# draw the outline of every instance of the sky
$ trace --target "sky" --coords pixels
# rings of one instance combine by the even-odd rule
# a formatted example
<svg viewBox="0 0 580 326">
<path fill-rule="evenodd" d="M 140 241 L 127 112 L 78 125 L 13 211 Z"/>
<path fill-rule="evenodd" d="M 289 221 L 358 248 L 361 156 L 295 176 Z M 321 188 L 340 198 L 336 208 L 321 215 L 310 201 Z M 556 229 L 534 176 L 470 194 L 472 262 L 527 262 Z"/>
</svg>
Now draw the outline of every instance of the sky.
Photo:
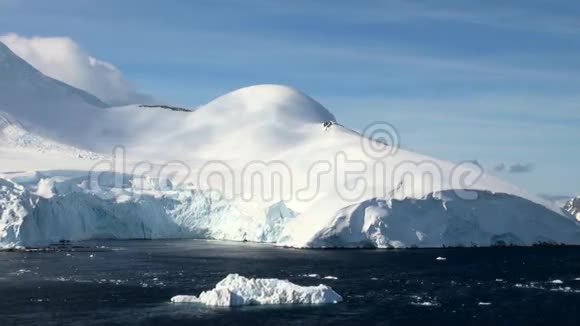
<svg viewBox="0 0 580 326">
<path fill-rule="evenodd" d="M 290 85 L 313 97 L 334 113 L 340 123 L 358 130 L 376 121 L 388 121 L 398 131 L 401 146 L 435 157 L 454 161 L 477 160 L 485 170 L 533 192 L 555 195 L 580 195 L 580 2 L 576 1 L 289 1 L 267 0 L 196 1 L 176 0 L 155 1 L 141 0 L 56 0 L 50 1 L 0 0 L 0 39 L 40 70 L 93 93 L 111 103 L 120 104 L 129 101 L 156 101 L 195 108 L 229 91 L 248 85 L 270 83 Z"/>
</svg>

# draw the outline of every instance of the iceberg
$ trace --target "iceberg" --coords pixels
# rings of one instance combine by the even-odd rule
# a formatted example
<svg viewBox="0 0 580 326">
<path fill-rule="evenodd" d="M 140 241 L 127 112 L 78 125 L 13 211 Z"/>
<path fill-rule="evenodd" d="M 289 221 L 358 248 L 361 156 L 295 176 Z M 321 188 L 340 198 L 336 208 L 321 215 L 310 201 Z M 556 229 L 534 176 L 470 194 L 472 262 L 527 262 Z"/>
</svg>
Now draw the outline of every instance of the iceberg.
<svg viewBox="0 0 580 326">
<path fill-rule="evenodd" d="M 198 303 L 210 306 L 231 306 L 254 305 L 272 305 L 295 304 L 314 304 L 337 303 L 343 301 L 342 297 L 331 288 L 325 285 L 311 286 L 300 286 L 285 280 L 274 279 L 248 278 L 235 274 L 230 274 L 216 285 L 215 288 L 207 291 L 202 292 L 199 296 L 183 295 L 178 295 L 171 298 L 171 302 L 178 303 Z"/>
</svg>

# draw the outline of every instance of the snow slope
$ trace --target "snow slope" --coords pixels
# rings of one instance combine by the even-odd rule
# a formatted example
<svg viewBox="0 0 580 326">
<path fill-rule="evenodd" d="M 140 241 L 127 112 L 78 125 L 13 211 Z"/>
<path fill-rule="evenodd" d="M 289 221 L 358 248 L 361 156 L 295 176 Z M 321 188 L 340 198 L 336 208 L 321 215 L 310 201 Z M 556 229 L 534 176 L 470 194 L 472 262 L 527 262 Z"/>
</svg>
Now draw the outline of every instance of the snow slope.
<svg viewBox="0 0 580 326">
<path fill-rule="evenodd" d="M 177 295 L 170 299 L 175 303 L 199 303 L 212 306 L 266 305 L 295 304 L 312 304 L 335 303 L 343 301 L 342 297 L 331 288 L 325 285 L 311 286 L 300 286 L 285 280 L 272 279 L 248 278 L 235 274 L 230 274 L 216 285 L 214 289 L 202 292 L 199 297 L 187 295 Z"/>
<path fill-rule="evenodd" d="M 0 46 L 1 71 L 8 70 L 17 83 L 11 83 L 0 73 L 0 172 L 5 191 L 0 198 L 0 243 L 14 245 L 43 245 L 63 239 L 76 240 L 103 238 L 170 238 L 193 237 L 264 242 L 296 247 L 389 247 L 469 244 L 488 245 L 500 242 L 531 244 L 541 241 L 580 243 L 579 227 L 569 215 L 552 203 L 493 177 L 482 175 L 478 166 L 443 161 L 372 140 L 337 123 L 333 115 L 317 101 L 296 90 L 282 85 L 257 85 L 230 92 L 191 112 L 131 106 L 106 108 L 94 97 L 44 76 Z"/>
</svg>

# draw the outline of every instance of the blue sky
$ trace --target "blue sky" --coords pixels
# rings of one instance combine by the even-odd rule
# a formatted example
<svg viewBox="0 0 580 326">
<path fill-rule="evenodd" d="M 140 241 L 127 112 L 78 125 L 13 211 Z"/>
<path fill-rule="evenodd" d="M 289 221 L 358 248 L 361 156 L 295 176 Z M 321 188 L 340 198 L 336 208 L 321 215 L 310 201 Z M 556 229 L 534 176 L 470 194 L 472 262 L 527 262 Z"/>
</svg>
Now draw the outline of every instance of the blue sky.
<svg viewBox="0 0 580 326">
<path fill-rule="evenodd" d="M 402 146 L 440 158 L 452 160 L 479 160 L 488 171 L 535 192 L 569 195 L 580 193 L 580 1 L 252 1 L 148 1 L 76 0 L 30 1 L 0 0 L 0 34 L 11 32 L 26 36 L 68 36 L 83 47 L 87 53 L 116 65 L 139 90 L 171 103 L 194 107 L 230 90 L 257 83 L 277 83 L 291 85 L 312 96 L 332 111 L 343 124 L 358 129 L 373 121 L 389 121 L 399 130 Z M 493 168 L 502 164 L 507 168 L 494 173 Z"/>
</svg>

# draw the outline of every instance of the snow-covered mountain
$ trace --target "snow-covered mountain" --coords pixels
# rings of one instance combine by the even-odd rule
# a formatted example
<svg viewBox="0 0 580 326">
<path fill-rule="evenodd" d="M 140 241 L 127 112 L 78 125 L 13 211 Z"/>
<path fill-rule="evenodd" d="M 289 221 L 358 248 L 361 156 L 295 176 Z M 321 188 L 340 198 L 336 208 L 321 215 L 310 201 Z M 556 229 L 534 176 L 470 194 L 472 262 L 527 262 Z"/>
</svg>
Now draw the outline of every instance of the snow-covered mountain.
<svg viewBox="0 0 580 326">
<path fill-rule="evenodd" d="M 0 74 L 0 102 L 10 104 L 1 106 L 0 141 L 0 242 L 4 245 L 44 245 L 61 240 L 79 240 L 101 238 L 174 238 L 193 237 L 264 242 L 296 247 L 401 247 L 509 243 L 529 245 L 538 242 L 580 243 L 580 227 L 560 207 L 491 176 L 483 175 L 477 166 L 442 161 L 376 141 L 338 124 L 334 116 L 318 102 L 297 90 L 282 85 L 258 85 L 235 90 L 191 111 L 152 107 L 144 109 L 138 105 L 106 108 L 95 97 L 43 76 L 2 46 Z M 10 77 L 20 81 L 15 91 L 3 69 L 12 70 Z"/>
<path fill-rule="evenodd" d="M 576 220 L 580 221 L 580 196 L 571 199 L 564 205 L 564 209 L 577 219 Z"/>
<path fill-rule="evenodd" d="M 5 117 L 13 117 L 22 125 L 46 136 L 58 138 L 63 140 L 75 138 L 78 134 L 82 133 L 85 114 L 93 109 L 107 107 L 104 103 L 94 96 L 88 93 L 46 76 L 38 71 L 11 51 L 7 46 L 0 42 L 0 109 Z"/>
</svg>

